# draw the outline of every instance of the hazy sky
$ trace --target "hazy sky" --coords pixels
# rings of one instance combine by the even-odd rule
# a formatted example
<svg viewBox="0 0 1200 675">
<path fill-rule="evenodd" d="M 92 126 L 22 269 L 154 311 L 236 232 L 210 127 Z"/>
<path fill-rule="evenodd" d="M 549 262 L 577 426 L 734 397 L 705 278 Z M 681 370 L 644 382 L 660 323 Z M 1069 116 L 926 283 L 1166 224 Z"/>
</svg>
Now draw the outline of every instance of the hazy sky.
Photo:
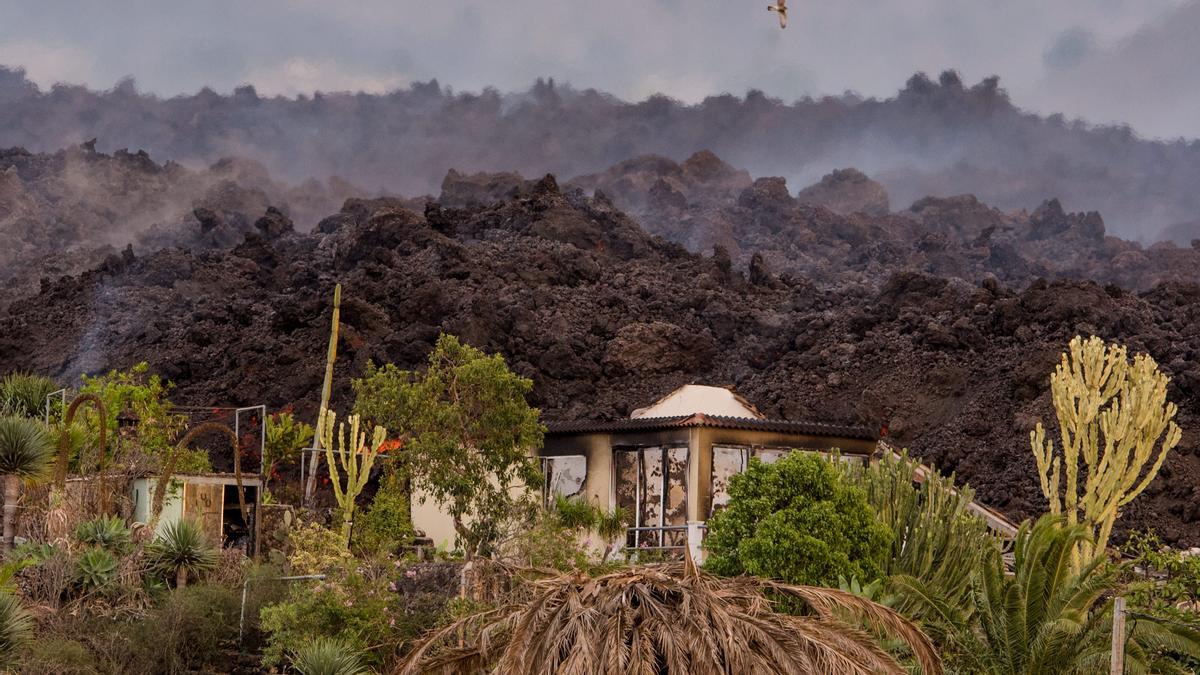
<svg viewBox="0 0 1200 675">
<path fill-rule="evenodd" d="M 1144 135 L 1200 137 L 1200 40 L 1200 0 L 792 0 L 790 28 L 781 32 L 763 0 L 423 0 L 191 0 L 0 0 L 0 64 L 20 65 L 42 87 L 62 81 L 109 89 L 122 77 L 134 76 L 140 89 L 167 95 L 193 92 L 206 84 L 222 92 L 247 82 L 267 94 L 351 89 L 376 92 L 434 77 L 456 89 L 477 90 L 490 85 L 505 91 L 525 89 L 536 77 L 546 76 L 636 99 L 660 91 L 689 102 L 716 93 L 759 88 L 784 99 L 854 90 L 866 95 L 891 96 L 913 72 L 958 68 L 968 83 L 996 73 L 1019 105 L 1042 112 L 1061 112 L 1099 122 L 1126 121 Z"/>
</svg>

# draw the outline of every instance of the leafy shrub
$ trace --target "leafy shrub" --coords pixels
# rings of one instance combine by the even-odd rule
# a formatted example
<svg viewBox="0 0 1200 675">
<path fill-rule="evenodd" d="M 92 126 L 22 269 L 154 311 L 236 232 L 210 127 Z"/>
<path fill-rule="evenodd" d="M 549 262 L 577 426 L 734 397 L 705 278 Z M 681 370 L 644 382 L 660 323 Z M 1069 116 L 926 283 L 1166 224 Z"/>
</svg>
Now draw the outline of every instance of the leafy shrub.
<svg viewBox="0 0 1200 675">
<path fill-rule="evenodd" d="M 342 566 L 349 558 L 349 554 L 343 545 L 340 534 L 313 522 L 309 522 L 293 528 L 289 533 L 290 551 L 288 555 L 288 562 L 293 575 L 321 574 Z"/>
<path fill-rule="evenodd" d="M 218 561 L 218 552 L 207 541 L 199 526 L 190 520 L 182 519 L 168 524 L 160 537 L 145 547 L 146 557 L 152 568 L 162 573 L 175 575 L 177 587 L 186 586 L 189 576 L 197 576 L 214 569 Z"/>
<path fill-rule="evenodd" d="M 580 534 L 591 526 L 583 523 L 594 520 L 594 512 L 588 504 L 569 499 L 572 504 L 568 507 L 567 518 L 562 518 L 562 512 L 557 509 L 537 509 L 531 520 L 525 522 L 517 531 L 515 536 L 501 548 L 500 557 L 518 565 L 539 568 L 550 568 L 565 571 L 575 569 L 587 569 L 589 561 L 589 552 L 586 543 L 580 541 Z M 580 502 L 587 512 L 575 507 Z M 564 520 L 573 526 L 567 525 Z"/>
<path fill-rule="evenodd" d="M 139 635 L 142 644 L 137 657 L 144 669 L 139 672 L 191 672 L 219 663 L 219 655 L 223 646 L 234 642 L 237 636 L 240 606 L 240 590 L 207 584 L 198 584 L 168 593 L 161 605 L 152 610 L 134 632 Z"/>
<path fill-rule="evenodd" d="M 394 630 L 399 600 L 394 583 L 369 570 L 365 573 L 355 569 L 331 572 L 326 580 L 313 582 L 294 581 L 284 602 L 262 608 L 260 615 L 262 629 L 269 635 L 263 652 L 263 664 L 268 667 L 282 665 L 286 657 L 323 636 L 337 639 L 357 650 L 373 649 L 369 659 L 377 665 L 396 651 L 401 638 Z"/>
<path fill-rule="evenodd" d="M 796 452 L 771 465 L 753 459 L 746 471 L 730 479 L 728 507 L 709 519 L 707 568 L 721 575 L 751 574 L 800 584 L 835 585 L 840 577 L 869 581 L 881 576 L 880 562 L 892 536 L 888 529 L 876 519 L 863 491 L 844 480 L 842 470 L 829 461 L 812 454 Z"/>
<path fill-rule="evenodd" d="M 95 666 L 96 657 L 83 643 L 75 640 L 62 638 L 40 638 L 32 642 L 23 659 L 19 671 L 24 675 L 100 675 Z"/>
<path fill-rule="evenodd" d="M 109 550 L 101 548 L 89 548 L 82 552 L 76 562 L 75 580 L 79 588 L 84 592 L 98 592 L 108 590 L 116 578 L 119 565 L 118 559 Z"/>
<path fill-rule="evenodd" d="M 116 516 L 103 516 L 79 523 L 75 531 L 75 539 L 84 545 L 101 547 L 115 554 L 119 555 L 128 551 L 131 543 L 131 532 L 122 519 Z"/>
<path fill-rule="evenodd" d="M 366 672 L 361 652 L 341 641 L 322 637 L 297 649 L 293 654 L 291 660 L 291 667 L 301 675 L 359 675 Z"/>
<path fill-rule="evenodd" d="M 357 520 L 353 535 L 353 544 L 356 549 L 370 554 L 393 550 L 412 541 L 414 534 L 411 524 L 410 507 L 410 499 L 394 472 L 389 472 L 382 482 L 371 503 Z"/>
</svg>

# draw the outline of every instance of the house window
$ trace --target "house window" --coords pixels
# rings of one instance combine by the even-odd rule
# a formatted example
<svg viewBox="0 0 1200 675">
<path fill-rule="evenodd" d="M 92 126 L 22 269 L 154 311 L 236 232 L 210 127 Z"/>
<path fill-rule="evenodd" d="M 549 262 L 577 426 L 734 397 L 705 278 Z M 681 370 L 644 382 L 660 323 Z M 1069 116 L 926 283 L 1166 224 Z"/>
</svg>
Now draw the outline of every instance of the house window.
<svg viewBox="0 0 1200 675">
<path fill-rule="evenodd" d="M 552 505 L 557 497 L 572 498 L 582 493 L 587 474 L 587 457 L 582 455 L 573 455 L 569 456 L 543 457 L 541 461 L 545 481 L 543 487 L 543 502 L 548 507 Z"/>
<path fill-rule="evenodd" d="M 655 447 L 619 448 L 614 451 L 615 493 L 617 505 L 633 517 L 633 524 L 628 533 L 627 546 L 639 548 L 678 548 L 686 545 L 687 505 L 687 475 L 689 452 L 687 447 Z"/>
</svg>

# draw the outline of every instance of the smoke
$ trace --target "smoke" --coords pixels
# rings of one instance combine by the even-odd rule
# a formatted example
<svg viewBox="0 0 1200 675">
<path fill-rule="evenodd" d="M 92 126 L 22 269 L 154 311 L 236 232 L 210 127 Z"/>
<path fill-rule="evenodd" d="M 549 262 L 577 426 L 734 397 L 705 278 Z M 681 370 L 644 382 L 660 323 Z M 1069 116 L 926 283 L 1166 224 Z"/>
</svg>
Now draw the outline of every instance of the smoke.
<svg viewBox="0 0 1200 675">
<path fill-rule="evenodd" d="M 1046 105 L 1060 110 L 1081 112 L 1097 122 L 1128 122 L 1140 132 L 1158 137 L 1200 136 L 1200 130 L 1195 129 L 1196 111 L 1200 106 L 1200 73 L 1194 65 L 1200 61 L 1200 45 L 1194 37 L 1200 28 L 1200 1 L 1188 3 L 1131 35 L 1104 45 L 1089 44 L 1077 54 L 1071 54 L 1071 45 L 1065 44 L 1058 51 L 1071 56 L 1041 82 L 1033 94 Z"/>
<path fill-rule="evenodd" d="M 524 92 L 455 93 L 432 80 L 378 95 L 337 93 L 293 97 L 264 97 L 247 85 L 226 96 L 207 89 L 192 95 L 165 99 L 140 92 L 130 79 L 105 92 L 61 84 L 43 92 L 18 71 L 0 69 L 0 144 L 47 152 L 97 136 L 99 149 L 146 148 L 153 156 L 201 166 L 233 154 L 261 162 L 273 177 L 294 183 L 337 176 L 369 190 L 415 195 L 437 192 L 445 172 L 515 170 L 529 177 L 551 172 L 563 178 L 599 171 L 627 158 L 653 153 L 679 160 L 705 148 L 756 176 L 783 175 L 796 190 L 835 168 L 853 166 L 883 181 L 898 209 L 924 196 L 971 193 L 1002 209 L 1032 208 L 1048 198 L 1059 197 L 1067 210 L 1100 210 L 1111 233 L 1142 240 L 1155 240 L 1166 227 L 1193 220 L 1200 211 L 1200 145 L 1145 140 L 1126 127 L 1095 127 L 1059 116 L 1039 117 L 1016 107 L 994 77 L 968 87 L 950 70 L 935 81 L 919 74 L 887 100 L 850 94 L 786 103 L 755 90 L 743 96 L 719 95 L 689 105 L 661 95 L 630 103 L 601 92 L 541 80 Z"/>
</svg>

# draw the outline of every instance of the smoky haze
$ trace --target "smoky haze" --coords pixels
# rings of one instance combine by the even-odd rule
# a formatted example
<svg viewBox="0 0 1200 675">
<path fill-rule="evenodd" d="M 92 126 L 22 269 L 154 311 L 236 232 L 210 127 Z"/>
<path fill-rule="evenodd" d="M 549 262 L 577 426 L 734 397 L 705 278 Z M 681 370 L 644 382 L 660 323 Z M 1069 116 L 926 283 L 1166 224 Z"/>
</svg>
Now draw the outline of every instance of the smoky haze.
<svg viewBox="0 0 1200 675">
<path fill-rule="evenodd" d="M 1058 116 L 1042 117 L 1016 107 L 995 77 L 967 85 L 951 70 L 934 80 L 918 73 L 894 95 L 883 100 L 846 95 L 786 103 L 761 92 L 708 97 L 693 105 L 659 95 L 631 103 L 599 91 L 543 81 L 520 93 L 455 93 L 432 80 L 378 95 L 341 93 L 266 97 L 246 85 L 225 96 L 206 88 L 192 95 L 164 98 L 141 92 L 131 79 L 106 92 L 65 84 L 42 90 L 17 69 L 0 70 L 0 146 L 21 146 L 33 151 L 50 151 L 98 137 L 98 150 L 145 149 L 155 158 L 202 166 L 231 155 L 262 161 L 274 177 L 298 183 L 308 178 L 339 177 L 368 190 L 415 195 L 438 192 L 446 170 L 485 171 L 514 170 L 531 177 L 549 172 L 564 178 L 594 172 L 636 155 L 657 154 L 680 160 L 703 148 L 756 175 L 784 176 L 794 192 L 835 168 L 853 166 L 883 182 L 898 210 L 922 196 L 970 193 L 1002 209 L 1034 208 L 1046 198 L 1059 197 L 1068 210 L 1100 210 L 1111 233 L 1150 242 L 1166 234 L 1185 244 L 1195 233 L 1200 212 L 1200 147 L 1194 143 L 1144 140 L 1127 127 L 1095 127 Z"/>
</svg>

